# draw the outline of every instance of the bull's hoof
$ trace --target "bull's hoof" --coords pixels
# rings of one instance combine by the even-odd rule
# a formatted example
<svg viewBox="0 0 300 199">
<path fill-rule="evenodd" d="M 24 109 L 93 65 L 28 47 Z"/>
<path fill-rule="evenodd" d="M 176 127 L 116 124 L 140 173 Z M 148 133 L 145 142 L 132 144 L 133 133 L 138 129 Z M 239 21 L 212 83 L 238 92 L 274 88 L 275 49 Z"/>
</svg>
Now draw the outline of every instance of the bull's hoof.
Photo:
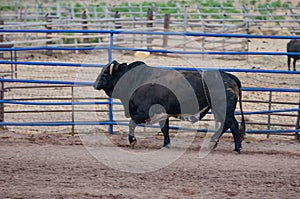
<svg viewBox="0 0 300 199">
<path fill-rule="evenodd" d="M 241 152 L 240 149 L 234 149 L 234 151 L 238 154 L 242 153 Z"/>
<path fill-rule="evenodd" d="M 241 153 L 242 145 L 240 143 L 239 145 L 235 147 L 234 151 L 239 154 Z"/>
<path fill-rule="evenodd" d="M 213 137 L 210 141 L 209 145 L 210 145 L 211 150 L 215 150 L 216 149 L 218 145 L 219 139 L 213 139 Z"/>
<path fill-rule="evenodd" d="M 170 141 L 168 140 L 164 140 L 163 147 L 164 148 L 169 148 L 170 144 Z"/>
<path fill-rule="evenodd" d="M 128 137 L 131 148 L 135 148 L 134 147 L 137 141 L 135 137 L 136 136 L 131 136 L 129 135 Z"/>
<path fill-rule="evenodd" d="M 213 146 L 212 150 L 215 150 L 217 148 L 218 144 L 218 142 L 215 142 L 214 146 Z"/>
</svg>

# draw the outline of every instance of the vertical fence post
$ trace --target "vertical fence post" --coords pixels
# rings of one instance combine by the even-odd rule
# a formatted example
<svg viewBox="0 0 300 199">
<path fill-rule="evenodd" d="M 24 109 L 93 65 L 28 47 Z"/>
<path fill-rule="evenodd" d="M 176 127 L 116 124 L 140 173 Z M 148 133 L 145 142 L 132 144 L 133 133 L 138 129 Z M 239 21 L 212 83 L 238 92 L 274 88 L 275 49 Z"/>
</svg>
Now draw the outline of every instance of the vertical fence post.
<svg viewBox="0 0 300 199">
<path fill-rule="evenodd" d="M 61 0 L 57 0 L 57 9 L 56 7 L 57 14 L 56 15 L 59 20 L 61 19 Z"/>
<path fill-rule="evenodd" d="M 39 22 L 39 2 L 36 2 L 35 7 L 35 21 L 38 22 Z"/>
<path fill-rule="evenodd" d="M 147 23 L 147 27 L 152 28 L 153 26 L 153 12 L 152 8 L 149 8 L 147 12 L 147 21 L 148 19 Z"/>
<path fill-rule="evenodd" d="M 205 22 L 202 16 L 201 7 L 201 6 L 199 2 L 197 2 L 197 8 L 199 19 L 199 23 L 201 23 L 201 32 L 204 33 L 205 33 Z M 201 50 L 204 51 L 206 50 L 204 50 L 205 48 L 205 37 L 202 37 L 201 42 Z M 202 59 L 204 55 L 205 54 L 202 54 Z"/>
<path fill-rule="evenodd" d="M 116 11 L 114 17 L 116 19 L 115 22 L 115 29 L 121 29 L 122 27 L 122 26 L 119 20 L 121 16 L 120 15 L 119 11 Z"/>
<path fill-rule="evenodd" d="M 188 19 L 188 8 L 186 5 L 184 8 L 184 32 L 187 32 L 188 26 L 188 22 L 189 24 Z M 188 37 L 184 36 L 184 51 L 186 51 L 186 46 L 187 38 Z"/>
<path fill-rule="evenodd" d="M 45 28 L 48 30 L 52 30 L 52 25 L 47 23 L 51 23 L 52 21 L 49 15 L 49 13 L 46 13 L 45 18 L 46 23 Z M 51 38 L 52 33 L 51 32 L 47 32 L 46 35 L 46 39 L 51 39 L 52 37 Z M 47 50 L 46 53 L 46 55 L 51 56 L 52 56 L 52 50 Z M 49 45 L 53 43 L 51 41 L 47 41 L 46 44 Z"/>
<path fill-rule="evenodd" d="M 298 111 L 298 115 L 296 123 L 296 129 L 300 129 L 300 111 L 299 109 Z M 296 132 L 295 135 L 295 139 L 299 141 L 300 141 L 300 136 L 298 132 Z M 299 97 L 298 108 L 300 109 L 300 94 L 299 92 Z M 300 85 L 299 83 L 299 87 L 300 89 Z"/>
<path fill-rule="evenodd" d="M 164 23 L 164 30 L 166 33 L 169 29 L 170 19 L 170 14 L 165 14 Z M 167 47 L 168 43 L 168 35 L 163 35 L 163 48 Z"/>
<path fill-rule="evenodd" d="M 113 134 L 113 100 L 110 96 L 109 101 L 109 123 L 110 121 L 109 128 L 109 133 L 112 134 Z M 110 34 L 110 44 L 108 50 L 108 61 L 109 63 L 112 62 L 112 53 L 114 42 L 114 34 L 112 31 Z"/>
<path fill-rule="evenodd" d="M 21 23 L 23 20 L 23 7 L 24 6 L 20 5 L 19 12 L 19 19 Z"/>
<path fill-rule="evenodd" d="M 250 34 L 249 18 L 248 15 L 249 17 L 249 10 L 246 5 L 243 4 L 242 6 L 243 12 L 243 21 L 244 19 L 246 29 L 244 30 L 246 30 L 246 34 Z M 246 37 L 245 41 L 246 43 L 246 51 L 249 51 L 249 41 Z M 249 61 L 249 56 L 247 53 L 246 58 L 247 64 Z"/>
<path fill-rule="evenodd" d="M 14 67 L 14 75 L 16 79 L 17 77 L 17 70 L 18 72 L 17 65 L 17 52 L 15 49 L 13 53 L 11 50 L 11 60 L 15 62 Z"/>
<path fill-rule="evenodd" d="M 272 107 L 272 91 L 270 91 L 269 95 L 269 99 L 268 110 L 271 111 Z M 267 129 L 270 130 L 271 124 L 271 113 L 268 113 L 268 121 L 267 126 L 268 124 Z M 268 139 L 270 137 L 270 133 L 268 133 L 267 136 Z"/>
<path fill-rule="evenodd" d="M 147 12 L 147 28 L 149 28 L 149 29 L 153 27 L 153 12 L 152 8 L 149 8 Z M 152 49 L 152 44 L 151 46 L 152 42 L 152 38 L 149 38 L 153 36 L 151 35 L 147 35 L 147 47 L 148 49 Z"/>
<path fill-rule="evenodd" d="M 222 7 L 220 7 L 222 15 L 222 31 L 225 35 L 226 31 L 226 26 L 225 22 L 226 24 L 226 18 L 225 20 L 226 14 L 225 10 L 222 3 L 221 6 Z M 224 51 L 225 53 L 226 49 L 226 41 L 228 38 L 223 37 L 222 42 L 222 51 Z M 226 56 L 224 55 L 220 57 L 223 57 L 221 58 L 225 59 Z"/>
<path fill-rule="evenodd" d="M 4 104 L 2 103 L 0 103 L 0 122 L 4 122 Z M 0 84 L 0 100 L 4 100 L 4 82 L 1 81 Z"/>
<path fill-rule="evenodd" d="M 76 18 L 74 9 L 74 5 L 72 3 L 71 5 L 71 9 L 70 7 L 71 11 L 71 19 L 75 19 Z"/>
<path fill-rule="evenodd" d="M 28 22 L 28 12 L 27 14 L 28 8 L 27 4 L 25 4 L 24 9 L 24 16 L 22 21 L 27 22 Z"/>
<path fill-rule="evenodd" d="M 0 7 L 0 24 L 1 26 L 4 25 L 4 21 L 2 20 L 1 13 L 1 5 Z M 4 40 L 4 38 L 3 34 L 0 34 L 0 42 L 1 44 Z M 0 52 L 0 59 L 4 58 L 4 53 Z M 2 28 L 0 28 L 0 29 L 4 29 Z"/>
<path fill-rule="evenodd" d="M 71 86 L 71 90 L 72 100 L 72 124 L 73 122 L 72 127 L 71 133 L 73 137 L 75 132 L 75 130 L 74 132 L 75 128 L 75 119 L 73 118 L 75 118 L 74 114 L 75 116 L 74 110 L 75 112 L 74 103 L 74 86 L 75 85 Z"/>
<path fill-rule="evenodd" d="M 83 26 L 82 25 L 82 30 L 88 30 L 87 22 L 88 24 L 87 17 L 87 10 L 84 10 L 81 15 L 82 22 Z M 83 43 L 89 43 L 89 38 L 84 37 L 88 35 L 88 33 L 83 33 L 84 38 L 83 39 Z"/>
<path fill-rule="evenodd" d="M 115 27 L 113 28 L 118 29 L 122 29 L 122 25 L 120 20 L 121 16 L 119 12 L 120 11 L 116 11 L 114 15 L 114 17 L 116 20 L 114 21 L 115 25 Z M 116 42 L 118 42 L 123 41 L 122 36 L 121 38 L 119 34 L 116 38 Z"/>
</svg>

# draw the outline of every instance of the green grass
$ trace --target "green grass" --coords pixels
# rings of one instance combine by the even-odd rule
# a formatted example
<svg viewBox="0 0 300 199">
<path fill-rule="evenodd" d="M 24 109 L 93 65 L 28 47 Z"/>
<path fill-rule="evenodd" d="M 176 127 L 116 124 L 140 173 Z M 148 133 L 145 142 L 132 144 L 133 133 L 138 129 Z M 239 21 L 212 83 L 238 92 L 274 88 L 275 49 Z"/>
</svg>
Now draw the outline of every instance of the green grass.
<svg viewBox="0 0 300 199">
<path fill-rule="evenodd" d="M 208 18 L 213 18 L 218 19 L 223 18 L 220 7 L 222 5 L 227 8 L 225 12 L 229 14 L 225 18 L 231 18 L 230 13 L 242 13 L 242 10 L 234 6 L 236 2 L 238 2 L 247 6 L 252 6 L 255 8 L 266 8 L 267 5 L 273 8 L 287 8 L 291 2 L 282 0 L 222 0 L 169 0 L 158 2 L 153 2 L 144 0 L 142 3 L 131 3 L 132 11 L 139 13 L 141 8 L 140 9 L 140 4 L 142 4 L 144 13 L 142 17 L 147 17 L 145 13 L 149 10 L 147 9 L 150 8 L 154 5 L 158 8 L 158 14 L 176 14 L 178 11 L 175 4 L 179 4 L 181 8 L 187 7 L 191 7 L 195 8 L 195 3 L 199 3 L 201 6 L 202 12 L 206 14 Z M 111 12 L 114 13 L 118 11 L 122 13 L 122 17 L 130 17 L 128 3 L 124 2 L 110 7 Z M 94 9 L 98 13 L 104 13 L 104 3 L 100 3 L 96 0 L 94 0 L 89 6 L 89 13 L 90 17 L 94 17 Z M 76 18 L 80 18 L 82 12 L 85 8 L 84 4 L 80 2 L 75 0 L 74 8 L 75 16 Z M 1 11 L 4 13 L 10 11 L 14 11 L 15 7 L 10 5 L 2 6 L 0 4 Z M 266 9 L 262 9 L 258 12 L 263 15 L 267 15 L 268 11 Z M 263 20 L 268 18 L 268 16 L 258 16 L 254 18 Z M 275 16 L 274 19 L 284 20 L 284 16 Z M 52 1 L 46 0 L 42 3 L 48 2 L 48 4 Z M 188 12 L 190 14 L 194 12 L 189 9 Z M 297 7 L 300 7 L 300 0 L 297 5 Z M 55 5 L 52 9 L 52 11 L 56 9 Z M 71 6 L 67 2 L 66 6 L 67 5 Z"/>
<path fill-rule="evenodd" d="M 74 7 L 74 9 L 75 17 L 79 17 L 77 18 L 81 17 L 81 14 L 84 9 L 84 6 L 81 4 L 77 2 Z"/>
<path fill-rule="evenodd" d="M 63 39 L 63 44 L 74 44 L 74 42 L 75 38 L 63 38 L 62 41 Z M 74 34 L 72 33 L 65 33 L 62 35 L 69 36 L 74 36 Z M 81 43 L 80 39 L 79 38 L 75 39 L 77 40 L 77 43 Z"/>
<path fill-rule="evenodd" d="M 1 11 L 3 12 L 10 11 L 14 11 L 15 9 L 15 7 L 13 6 L 1 6 L 0 4 Z"/>
</svg>

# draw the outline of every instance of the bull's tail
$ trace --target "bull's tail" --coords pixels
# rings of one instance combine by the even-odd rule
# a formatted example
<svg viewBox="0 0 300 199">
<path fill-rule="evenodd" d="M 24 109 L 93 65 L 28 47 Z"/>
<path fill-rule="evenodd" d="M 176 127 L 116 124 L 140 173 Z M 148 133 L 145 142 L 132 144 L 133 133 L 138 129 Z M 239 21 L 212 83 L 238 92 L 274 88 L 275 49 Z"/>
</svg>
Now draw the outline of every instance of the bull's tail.
<svg viewBox="0 0 300 199">
<path fill-rule="evenodd" d="M 239 128 L 240 136 L 241 140 L 243 140 L 246 132 L 246 128 L 244 115 L 242 107 L 242 86 L 240 81 L 236 76 L 232 75 L 231 74 L 231 78 L 236 82 L 239 92 L 238 95 L 240 108 L 241 118 L 241 122 Z"/>
<path fill-rule="evenodd" d="M 239 103 L 240 107 L 241 119 L 240 127 L 239 128 L 241 140 L 243 140 L 246 132 L 246 128 L 244 115 L 242 107 L 242 92 L 241 85 L 240 83 L 239 90 Z"/>
</svg>

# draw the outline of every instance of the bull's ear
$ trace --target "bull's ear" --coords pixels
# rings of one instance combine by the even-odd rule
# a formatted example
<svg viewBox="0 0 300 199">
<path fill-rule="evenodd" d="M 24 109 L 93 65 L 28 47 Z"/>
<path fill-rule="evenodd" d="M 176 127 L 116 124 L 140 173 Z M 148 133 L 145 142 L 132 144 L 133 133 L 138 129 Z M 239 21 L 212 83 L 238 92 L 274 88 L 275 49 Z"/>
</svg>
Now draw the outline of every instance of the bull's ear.
<svg viewBox="0 0 300 199">
<path fill-rule="evenodd" d="M 128 63 L 123 63 L 119 65 L 119 70 L 124 70 L 126 68 L 127 64 Z"/>
<path fill-rule="evenodd" d="M 115 73 L 124 69 L 127 65 L 127 63 L 123 63 L 121 64 L 114 60 L 109 66 L 109 74 L 112 75 L 114 74 L 112 73 Z"/>
<path fill-rule="evenodd" d="M 124 68 L 125 70 L 125 68 L 127 65 L 127 63 L 124 63 L 120 64 L 114 65 L 114 71 L 113 69 L 114 74 L 116 72 L 122 71 Z"/>
</svg>

